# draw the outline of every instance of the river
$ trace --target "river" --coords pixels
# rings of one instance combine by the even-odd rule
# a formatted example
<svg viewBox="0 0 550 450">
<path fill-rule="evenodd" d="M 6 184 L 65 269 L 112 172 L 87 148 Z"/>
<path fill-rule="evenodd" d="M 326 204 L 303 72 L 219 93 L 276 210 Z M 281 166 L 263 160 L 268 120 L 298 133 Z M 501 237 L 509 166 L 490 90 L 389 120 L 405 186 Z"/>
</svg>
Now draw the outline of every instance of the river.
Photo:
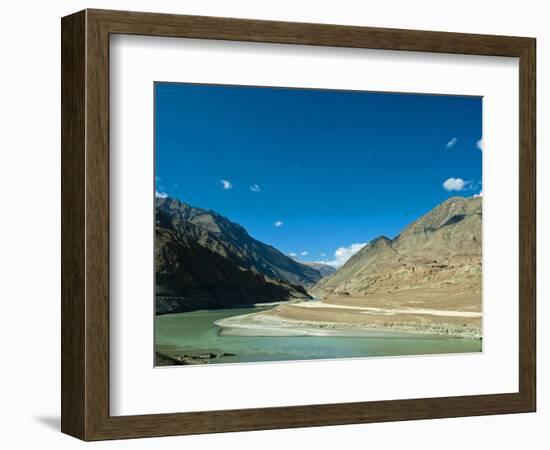
<svg viewBox="0 0 550 450">
<path fill-rule="evenodd" d="M 265 307 L 197 311 L 156 316 L 155 327 L 156 350 L 168 355 L 211 353 L 216 354 L 226 353 L 231 355 L 210 359 L 208 364 L 300 360 L 371 357 L 451 353 L 469 353 L 481 351 L 481 341 L 472 339 L 437 337 L 400 338 L 317 336 L 254 337 L 244 336 L 220 336 L 218 327 L 213 323 L 220 319 L 270 309 Z"/>
</svg>

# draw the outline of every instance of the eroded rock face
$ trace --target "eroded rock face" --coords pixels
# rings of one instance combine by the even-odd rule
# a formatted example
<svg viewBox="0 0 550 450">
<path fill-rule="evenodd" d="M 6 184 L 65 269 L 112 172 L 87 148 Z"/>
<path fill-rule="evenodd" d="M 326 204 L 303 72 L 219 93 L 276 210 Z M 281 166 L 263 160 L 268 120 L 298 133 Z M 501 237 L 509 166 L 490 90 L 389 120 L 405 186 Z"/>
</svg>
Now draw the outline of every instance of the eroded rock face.
<svg viewBox="0 0 550 450">
<path fill-rule="evenodd" d="M 322 278 L 319 272 L 287 257 L 276 249 L 250 237 L 245 229 L 214 212 L 191 207 L 175 199 L 165 198 L 156 201 L 155 269 L 156 273 L 156 310 L 158 314 L 189 311 L 198 309 L 231 307 L 250 303 L 267 302 L 309 297 L 302 284 L 310 284 Z"/>
<path fill-rule="evenodd" d="M 461 306 L 474 309 L 481 308 L 482 242 L 482 198 L 473 198 L 453 197 L 444 202 L 422 217 L 405 228 L 402 233 L 393 240 L 383 236 L 372 241 L 347 261 L 345 265 L 335 273 L 322 279 L 311 291 L 323 297 L 334 295 L 369 296 L 376 294 L 408 290 L 423 290 L 427 296 L 448 293 L 452 296 L 453 292 L 470 293 L 471 300 Z"/>
</svg>

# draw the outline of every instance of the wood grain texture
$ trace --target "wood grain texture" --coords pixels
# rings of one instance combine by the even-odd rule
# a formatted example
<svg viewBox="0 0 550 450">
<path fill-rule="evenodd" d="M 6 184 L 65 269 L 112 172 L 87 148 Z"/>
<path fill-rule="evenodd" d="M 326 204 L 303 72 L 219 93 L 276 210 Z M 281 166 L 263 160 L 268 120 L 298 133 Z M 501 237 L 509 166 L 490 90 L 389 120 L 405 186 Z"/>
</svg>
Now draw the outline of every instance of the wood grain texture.
<svg viewBox="0 0 550 450">
<path fill-rule="evenodd" d="M 85 82 L 85 12 L 80 12 L 63 19 L 61 56 L 62 60 L 62 113 L 61 144 L 62 142 L 61 179 L 62 202 L 61 208 L 62 252 L 61 264 L 62 272 L 61 282 L 62 298 L 61 310 L 62 316 L 61 342 L 62 364 L 61 370 L 62 402 L 61 428 L 63 432 L 80 437 L 84 435 L 85 428 L 83 411 L 85 410 L 85 330 L 86 318 L 84 313 L 85 291 L 85 210 L 84 205 L 85 185 Z"/>
<path fill-rule="evenodd" d="M 520 103 L 519 108 L 520 128 L 519 157 L 520 161 L 519 174 L 520 185 L 519 200 L 519 316 L 519 346 L 520 392 L 531 405 L 532 409 L 536 410 L 536 42 L 533 38 L 520 57 Z"/>
<path fill-rule="evenodd" d="M 86 63 L 86 155 L 85 161 L 86 191 L 85 199 L 86 215 L 86 262 L 87 266 L 85 287 L 86 291 L 86 370 L 89 375 L 86 379 L 86 436 L 88 440 L 94 430 L 100 429 L 108 419 L 109 359 L 109 166 L 109 33 L 101 29 L 102 22 L 94 19 L 88 12 L 87 16 Z"/>
<path fill-rule="evenodd" d="M 374 422 L 535 411 L 536 402 L 535 281 L 535 168 L 535 39 L 528 38 L 294 23 L 113 11 L 88 10 L 63 18 L 62 23 L 62 341 L 62 431 L 85 440 L 111 439 Z M 269 408 L 238 410 L 113 417 L 109 416 L 109 35 L 113 33 L 342 47 L 520 57 L 520 63 L 520 262 L 520 315 L 519 392 L 505 394 Z"/>
<path fill-rule="evenodd" d="M 513 56 L 520 57 L 530 38 L 457 33 L 350 26 L 238 19 L 211 17 L 116 11 L 88 10 L 88 16 L 94 20 L 98 20 L 112 33 L 225 40 L 341 47 L 466 54 L 475 55 Z"/>
</svg>

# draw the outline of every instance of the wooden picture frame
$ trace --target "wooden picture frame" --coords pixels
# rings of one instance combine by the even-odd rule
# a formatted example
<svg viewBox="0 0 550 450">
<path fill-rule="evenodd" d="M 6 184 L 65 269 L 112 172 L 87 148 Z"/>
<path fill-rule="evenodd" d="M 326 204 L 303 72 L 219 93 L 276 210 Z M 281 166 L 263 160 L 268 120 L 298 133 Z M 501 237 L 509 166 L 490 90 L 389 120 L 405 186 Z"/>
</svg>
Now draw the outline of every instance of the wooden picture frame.
<svg viewBox="0 0 550 450">
<path fill-rule="evenodd" d="M 536 403 L 536 251 L 535 72 L 536 39 L 530 38 L 343 26 L 98 10 L 86 10 L 62 18 L 62 421 L 62 432 L 86 440 L 114 439 L 360 423 L 525 412 L 535 411 Z M 121 34 L 259 42 L 459 54 L 519 57 L 520 92 L 519 113 L 520 120 L 519 265 L 519 391 L 515 393 L 266 408 L 131 416 L 109 416 L 109 38 L 110 34 Z"/>
</svg>

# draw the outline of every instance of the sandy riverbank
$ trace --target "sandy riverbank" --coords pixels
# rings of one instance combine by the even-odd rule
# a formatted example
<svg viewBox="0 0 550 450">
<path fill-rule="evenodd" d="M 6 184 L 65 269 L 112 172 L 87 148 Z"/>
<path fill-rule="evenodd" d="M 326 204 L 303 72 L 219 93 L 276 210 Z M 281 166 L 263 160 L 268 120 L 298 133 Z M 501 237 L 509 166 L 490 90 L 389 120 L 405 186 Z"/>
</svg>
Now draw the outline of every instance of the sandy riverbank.
<svg viewBox="0 0 550 450">
<path fill-rule="evenodd" d="M 448 309 L 448 306 L 439 302 L 436 308 L 430 308 L 423 302 L 409 298 L 405 301 L 397 296 L 380 303 L 380 299 L 341 297 L 317 301 L 294 302 L 279 305 L 267 311 L 226 318 L 216 322 L 222 335 L 245 336 L 373 336 L 380 337 L 435 336 L 481 338 L 482 313 L 468 308 L 464 310 Z M 447 304 L 457 304 L 451 301 Z"/>
</svg>

